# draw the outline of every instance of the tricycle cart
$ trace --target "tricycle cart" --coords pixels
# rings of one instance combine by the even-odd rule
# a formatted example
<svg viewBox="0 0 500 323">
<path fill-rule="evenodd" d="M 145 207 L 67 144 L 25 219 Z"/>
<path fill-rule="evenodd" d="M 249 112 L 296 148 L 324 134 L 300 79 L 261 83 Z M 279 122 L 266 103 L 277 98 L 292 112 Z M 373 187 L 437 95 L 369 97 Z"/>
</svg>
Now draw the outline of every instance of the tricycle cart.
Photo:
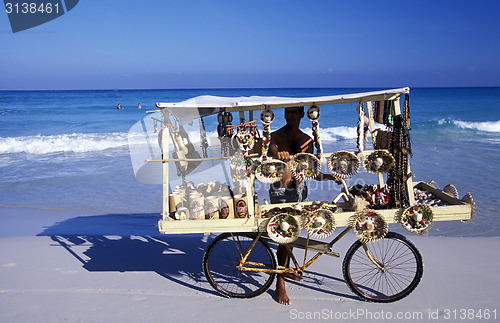
<svg viewBox="0 0 500 323">
<path fill-rule="evenodd" d="M 409 160 L 411 153 L 409 142 L 410 118 L 409 87 L 391 90 L 306 98 L 260 97 L 225 97 L 201 96 L 177 103 L 157 103 L 161 117 L 154 117 L 162 154 L 161 158 L 146 161 L 161 164 L 163 175 L 163 213 L 158 225 L 161 234 L 206 233 L 223 233 L 212 240 L 205 253 L 203 267 L 208 281 L 222 295 L 240 298 L 258 296 L 270 286 L 276 274 L 285 273 L 301 274 L 321 255 L 340 257 L 339 253 L 332 251 L 331 247 L 351 230 L 358 239 L 345 254 L 343 265 L 344 278 L 352 291 L 364 300 L 379 302 L 392 302 L 407 296 L 419 283 L 423 270 L 422 257 L 416 247 L 402 235 L 388 230 L 389 225 L 399 225 L 411 232 L 424 235 L 433 221 L 470 220 L 474 211 L 474 201 L 469 193 L 460 199 L 453 184 L 439 190 L 434 183 L 414 182 Z M 304 106 L 310 121 L 316 154 L 301 153 L 293 156 L 288 164 L 267 155 L 275 109 Z M 342 188 L 325 201 L 273 204 L 257 197 L 256 183 L 268 185 L 278 181 L 287 170 L 299 181 L 313 179 L 322 168 L 327 168 L 338 180 Z M 341 103 L 354 103 L 357 117 L 357 145 L 350 151 L 324 152 L 320 136 L 320 109 L 334 109 Z M 293 267 L 279 267 L 269 243 L 277 243 L 314 252 L 313 256 L 301 265 L 292 254 Z M 367 172 L 376 174 L 377 184 L 347 186 L 346 180 L 355 177 L 362 168 Z M 206 118 L 212 115 L 217 118 L 214 128 L 205 130 Z M 336 229 L 345 227 L 333 240 L 324 242 Z M 196 131 L 188 132 L 187 127 L 196 127 L 195 122 L 200 123 Z M 226 180 L 215 180 L 222 175 Z"/>
</svg>

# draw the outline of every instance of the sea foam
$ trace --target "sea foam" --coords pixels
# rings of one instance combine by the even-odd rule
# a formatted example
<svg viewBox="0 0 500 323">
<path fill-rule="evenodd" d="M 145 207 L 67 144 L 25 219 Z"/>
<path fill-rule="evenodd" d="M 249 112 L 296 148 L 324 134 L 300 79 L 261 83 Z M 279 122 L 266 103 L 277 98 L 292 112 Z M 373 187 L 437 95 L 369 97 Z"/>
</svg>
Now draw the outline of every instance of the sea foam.
<svg viewBox="0 0 500 323">
<path fill-rule="evenodd" d="M 82 153 L 103 151 L 109 149 L 123 147 L 127 147 L 129 143 L 128 133 L 81 133 L 63 134 L 43 136 L 43 135 L 30 136 L 10 137 L 0 138 L 0 154 L 17 153 L 25 153 L 39 155 L 61 152 Z"/>
<path fill-rule="evenodd" d="M 483 131 L 487 132 L 491 132 L 500 133 L 500 120 L 496 121 L 478 122 L 469 122 L 463 121 L 453 120 L 452 123 L 461 128 L 466 129 Z"/>
</svg>

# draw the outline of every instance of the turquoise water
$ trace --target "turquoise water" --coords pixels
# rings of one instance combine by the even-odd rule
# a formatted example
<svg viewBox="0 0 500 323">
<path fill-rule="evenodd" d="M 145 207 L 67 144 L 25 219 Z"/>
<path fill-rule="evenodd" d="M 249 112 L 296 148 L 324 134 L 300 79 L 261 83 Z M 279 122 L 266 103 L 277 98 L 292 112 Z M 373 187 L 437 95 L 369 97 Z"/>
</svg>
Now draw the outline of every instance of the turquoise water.
<svg viewBox="0 0 500 323">
<path fill-rule="evenodd" d="M 157 185 L 142 184 L 135 179 L 129 152 L 128 132 L 132 126 L 147 116 L 146 110 L 154 109 L 156 102 L 178 102 L 198 95 L 237 96 L 263 95 L 296 97 L 330 95 L 378 90 L 374 89 L 188 89 L 184 90 L 121 90 L 99 91 L 0 91 L 0 208 L 15 207 L 66 210 L 84 210 L 91 214 L 124 213 L 159 213 L 161 209 L 161 188 Z M 441 187 L 452 182 L 462 195 L 471 191 L 478 205 L 476 218 L 468 225 L 455 222 L 436 225 L 431 233 L 450 235 L 496 235 L 500 225 L 496 212 L 500 207 L 498 174 L 500 138 L 500 110 L 497 105 L 500 98 L 500 88 L 411 88 L 411 135 L 413 154 L 411 161 L 416 180 L 435 180 Z M 325 151 L 356 150 L 356 104 L 345 104 L 332 109 L 323 109 L 320 126 Z M 272 126 L 276 130 L 283 122 L 282 114 L 277 111 L 277 119 Z M 215 129 L 217 122 L 214 118 L 207 118 L 205 127 Z M 310 132 L 309 120 L 303 120 L 301 127 Z M 124 106 L 124 110 L 115 109 L 118 103 Z M 139 102 L 144 108 L 137 109 Z"/>
</svg>

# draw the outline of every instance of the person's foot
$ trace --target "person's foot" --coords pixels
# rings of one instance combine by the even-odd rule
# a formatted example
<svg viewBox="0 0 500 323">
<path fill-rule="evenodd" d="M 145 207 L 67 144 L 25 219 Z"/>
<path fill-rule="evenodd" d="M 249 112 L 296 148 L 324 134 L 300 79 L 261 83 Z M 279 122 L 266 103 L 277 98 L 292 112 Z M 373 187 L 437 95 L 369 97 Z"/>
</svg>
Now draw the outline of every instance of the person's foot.
<svg viewBox="0 0 500 323">
<path fill-rule="evenodd" d="M 283 277 L 278 277 L 278 281 L 276 285 L 275 296 L 277 302 L 283 305 L 288 305 L 290 304 L 290 300 L 286 292 L 284 281 Z"/>
<path fill-rule="evenodd" d="M 291 273 L 285 273 L 281 275 L 285 278 L 288 278 L 295 281 L 302 281 L 302 276 L 297 274 Z"/>
</svg>

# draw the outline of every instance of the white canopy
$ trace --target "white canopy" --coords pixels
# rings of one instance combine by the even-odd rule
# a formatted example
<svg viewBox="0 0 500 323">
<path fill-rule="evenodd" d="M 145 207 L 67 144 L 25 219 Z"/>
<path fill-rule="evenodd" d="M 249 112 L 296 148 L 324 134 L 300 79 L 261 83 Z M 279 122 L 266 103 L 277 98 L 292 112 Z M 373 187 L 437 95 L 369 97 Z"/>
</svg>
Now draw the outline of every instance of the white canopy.
<svg viewBox="0 0 500 323">
<path fill-rule="evenodd" d="M 192 98 L 181 102 L 171 103 L 157 103 L 156 106 L 161 109 L 166 109 L 171 113 L 175 115 L 182 120 L 192 120 L 197 117 L 209 115 L 223 111 L 230 112 L 239 111 L 260 110 L 266 108 L 272 109 L 296 106 L 322 105 L 331 104 L 374 101 L 393 100 L 398 98 L 403 94 L 408 94 L 410 90 L 408 86 L 404 88 L 358 93 L 339 95 L 300 98 L 288 97 L 264 96 L 238 97 L 224 97 L 205 95 Z"/>
</svg>

